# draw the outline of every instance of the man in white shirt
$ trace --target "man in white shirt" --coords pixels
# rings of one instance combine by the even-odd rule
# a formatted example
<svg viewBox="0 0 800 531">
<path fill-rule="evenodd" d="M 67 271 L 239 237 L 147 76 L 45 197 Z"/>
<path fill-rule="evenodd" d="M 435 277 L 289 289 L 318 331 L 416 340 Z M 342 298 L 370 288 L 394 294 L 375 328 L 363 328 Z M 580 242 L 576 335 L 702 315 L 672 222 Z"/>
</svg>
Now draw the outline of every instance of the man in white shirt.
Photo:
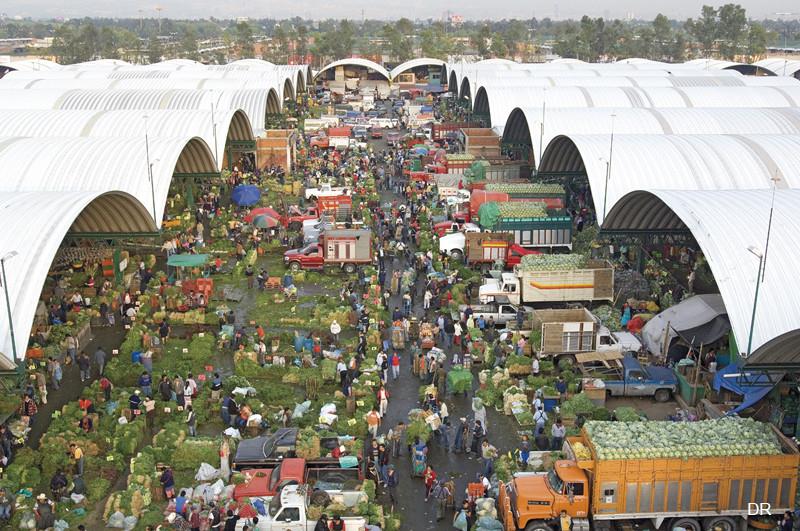
<svg viewBox="0 0 800 531">
<path fill-rule="evenodd" d="M 544 428 L 545 425 L 548 419 L 547 415 L 543 408 L 544 407 L 540 407 L 534 414 L 534 419 L 536 426 L 536 432 L 538 432 L 540 428 Z"/>
<path fill-rule="evenodd" d="M 532 360 L 532 372 L 533 376 L 538 376 L 540 372 L 540 363 L 538 358 L 539 357 L 534 354 Z"/>
</svg>

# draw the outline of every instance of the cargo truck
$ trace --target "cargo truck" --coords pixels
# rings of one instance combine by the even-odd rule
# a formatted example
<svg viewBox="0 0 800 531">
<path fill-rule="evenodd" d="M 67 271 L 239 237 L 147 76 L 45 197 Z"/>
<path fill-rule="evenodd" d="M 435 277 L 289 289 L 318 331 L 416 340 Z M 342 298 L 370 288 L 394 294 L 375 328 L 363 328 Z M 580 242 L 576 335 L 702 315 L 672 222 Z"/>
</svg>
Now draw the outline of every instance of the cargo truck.
<svg viewBox="0 0 800 531">
<path fill-rule="evenodd" d="M 512 268 L 520 263 L 523 256 L 536 253 L 537 251 L 526 249 L 514 243 L 512 234 L 503 233 L 471 232 L 459 232 L 442 236 L 439 240 L 440 252 L 449 255 L 453 260 L 461 261 L 466 255 L 466 261 L 468 265 L 490 266 L 499 261 L 503 262 L 507 268 Z"/>
<path fill-rule="evenodd" d="M 513 234 L 515 243 L 523 247 L 544 248 L 572 248 L 572 217 L 564 210 L 549 210 L 542 203 L 534 202 L 515 202 L 492 202 L 484 203 L 479 209 L 478 215 L 479 219 L 478 223 L 483 229 L 498 232 L 507 232 Z"/>
<path fill-rule="evenodd" d="M 553 303 L 600 301 L 612 301 L 614 297 L 614 274 L 613 267 L 608 261 L 598 260 L 587 260 L 580 268 L 555 270 L 532 270 L 516 266 L 513 273 L 504 273 L 498 278 L 487 279 L 479 289 L 479 298 L 481 302 L 489 302 L 496 296 L 504 296 L 516 304 Z"/>
<path fill-rule="evenodd" d="M 771 514 L 776 516 L 793 509 L 797 483 L 797 468 L 800 463 L 797 446 L 770 424 L 765 429 L 771 432 L 780 448 L 779 453 L 764 455 L 757 451 L 747 454 L 745 448 L 742 455 L 726 455 L 721 449 L 737 444 L 735 435 L 723 446 L 698 443 L 696 439 L 670 441 L 674 446 L 693 447 L 692 457 L 649 457 L 648 453 L 665 454 L 652 448 L 628 454 L 635 457 L 623 457 L 619 453 L 611 458 L 597 452 L 599 447 L 587 429 L 590 424 L 608 424 L 600 422 L 589 422 L 577 437 L 568 437 L 563 447 L 569 459 L 556 461 L 553 469 L 546 473 L 518 473 L 508 482 L 499 484 L 498 513 L 506 531 L 551 531 L 559 529 L 560 514 L 563 510 L 571 517 L 573 531 L 624 529 L 657 529 L 663 531 L 734 531 L 747 528 L 746 519 L 765 504 L 769 504 Z M 701 421 L 694 424 L 720 421 Z"/>
<path fill-rule="evenodd" d="M 312 243 L 300 249 L 287 250 L 284 254 L 284 264 L 292 270 L 297 271 L 301 269 L 322 269 L 326 266 L 335 265 L 342 267 L 348 273 L 354 273 L 358 265 L 370 264 L 372 260 L 371 243 L 371 231 L 367 229 L 338 229 L 334 228 L 325 231 L 319 235 L 318 242 Z"/>
<path fill-rule="evenodd" d="M 470 215 L 472 220 L 477 223 L 479 220 L 479 209 L 484 203 L 491 202 L 511 202 L 515 201 L 534 202 L 540 202 L 550 209 L 560 209 L 564 207 L 564 199 L 560 197 L 527 197 L 517 196 L 504 192 L 478 188 L 475 187 L 475 182 L 469 185 L 472 189 L 470 197 Z M 504 183 L 508 186 L 511 183 Z"/>
</svg>

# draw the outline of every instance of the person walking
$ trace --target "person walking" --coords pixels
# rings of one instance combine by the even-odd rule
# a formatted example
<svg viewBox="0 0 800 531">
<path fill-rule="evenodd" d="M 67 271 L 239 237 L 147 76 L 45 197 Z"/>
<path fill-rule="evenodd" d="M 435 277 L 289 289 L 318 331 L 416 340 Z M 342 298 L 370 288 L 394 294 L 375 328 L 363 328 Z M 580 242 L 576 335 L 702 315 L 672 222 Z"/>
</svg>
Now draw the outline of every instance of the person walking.
<svg viewBox="0 0 800 531">
<path fill-rule="evenodd" d="M 480 420 L 475 420 L 473 429 L 472 434 L 472 438 L 470 452 L 475 455 L 479 457 L 482 443 L 482 440 L 485 435 L 484 429 Z M 472 459 L 472 455 L 469 455 L 468 459 Z"/>
<path fill-rule="evenodd" d="M 71 443 L 69 446 L 69 453 L 75 467 L 75 473 L 81 476 L 83 475 L 85 459 L 84 454 L 81 448 L 75 443 Z"/>
<path fill-rule="evenodd" d="M 107 356 L 106 352 L 99 345 L 94 355 L 95 363 L 98 368 L 98 377 L 102 377 L 104 374 L 104 369 L 106 364 Z"/>
<path fill-rule="evenodd" d="M 566 432 L 566 428 L 563 424 L 561 418 L 556 418 L 556 422 L 552 425 L 551 430 L 552 441 L 551 448 L 552 451 L 561 451 L 563 444 L 564 439 Z"/>
<path fill-rule="evenodd" d="M 196 415 L 193 409 L 192 405 L 188 405 L 186 409 L 187 411 L 187 418 L 186 423 L 188 427 L 190 437 L 196 437 L 197 435 L 196 429 L 197 419 Z"/>
<path fill-rule="evenodd" d="M 147 371 L 143 371 L 138 380 L 138 384 L 144 396 L 152 396 L 152 377 Z"/>
<path fill-rule="evenodd" d="M 87 381 L 91 379 L 90 369 L 91 363 L 89 358 L 85 351 L 82 351 L 78 357 L 77 362 L 80 372 L 81 383 Z"/>
<path fill-rule="evenodd" d="M 497 457 L 498 453 L 496 448 L 487 441 L 489 440 L 483 439 L 481 447 L 481 455 L 483 467 L 483 475 L 490 478 L 493 471 L 493 460 Z"/>
<path fill-rule="evenodd" d="M 399 378 L 400 366 L 400 357 L 397 351 L 393 351 L 391 359 L 391 367 L 393 379 L 395 382 Z"/>
<path fill-rule="evenodd" d="M 35 376 L 36 380 L 37 388 L 39 393 L 41 404 L 46 405 L 47 403 L 47 393 L 48 395 L 47 386 L 47 379 L 43 371 L 37 371 Z"/>
<path fill-rule="evenodd" d="M 534 420 L 537 433 L 540 428 L 543 429 L 548 419 L 546 412 L 544 410 L 543 406 L 540 406 L 534 414 Z"/>
<path fill-rule="evenodd" d="M 379 404 L 379 413 L 382 418 L 386 415 L 388 408 L 388 401 L 389 395 L 388 390 L 384 386 L 382 382 L 377 393 L 377 397 Z"/>
<path fill-rule="evenodd" d="M 334 344 L 338 344 L 339 340 L 339 335 L 341 332 L 341 327 L 339 323 L 334 319 L 330 326 L 330 332 L 333 337 Z"/>
<path fill-rule="evenodd" d="M 424 482 L 425 486 L 425 501 L 428 501 L 435 482 L 437 476 L 432 465 L 428 463 L 424 472 L 423 477 Z"/>
<path fill-rule="evenodd" d="M 366 415 L 366 419 L 368 426 L 368 431 L 373 438 L 377 438 L 378 430 L 381 424 L 381 417 L 377 409 L 374 406 L 371 411 Z"/>
<path fill-rule="evenodd" d="M 387 469 L 385 481 L 385 485 L 392 505 L 396 504 L 397 489 L 399 482 L 399 478 L 396 470 L 394 465 L 389 465 Z"/>
<path fill-rule="evenodd" d="M 159 326 L 159 336 L 161 340 L 161 343 L 165 345 L 171 332 L 171 328 L 168 323 L 165 317 L 161 322 Z"/>
<path fill-rule="evenodd" d="M 76 338 L 71 334 L 69 334 L 66 339 L 66 350 L 70 360 L 72 364 L 77 364 L 77 357 L 78 342 Z"/>
<path fill-rule="evenodd" d="M 51 386 L 54 390 L 58 390 L 60 387 L 60 383 L 63 376 L 63 372 L 60 364 L 58 360 L 51 357 L 52 358 L 48 358 L 47 364 L 47 368 L 49 376 L 50 376 Z"/>
</svg>

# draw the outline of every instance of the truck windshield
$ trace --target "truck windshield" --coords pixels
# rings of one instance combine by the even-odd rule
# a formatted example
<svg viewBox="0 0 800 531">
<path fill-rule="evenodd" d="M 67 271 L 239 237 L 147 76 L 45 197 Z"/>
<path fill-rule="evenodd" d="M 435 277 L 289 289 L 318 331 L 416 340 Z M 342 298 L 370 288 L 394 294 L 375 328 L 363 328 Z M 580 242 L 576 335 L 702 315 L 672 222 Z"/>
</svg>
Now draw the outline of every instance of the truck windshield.
<svg viewBox="0 0 800 531">
<path fill-rule="evenodd" d="M 282 463 L 279 463 L 272 471 L 268 488 L 272 493 L 276 490 L 278 482 L 280 478 L 281 474 L 281 467 Z"/>
<path fill-rule="evenodd" d="M 561 493 L 563 489 L 563 482 L 558 476 L 554 470 L 551 470 L 548 474 L 548 482 L 552 490 L 557 493 Z"/>
</svg>

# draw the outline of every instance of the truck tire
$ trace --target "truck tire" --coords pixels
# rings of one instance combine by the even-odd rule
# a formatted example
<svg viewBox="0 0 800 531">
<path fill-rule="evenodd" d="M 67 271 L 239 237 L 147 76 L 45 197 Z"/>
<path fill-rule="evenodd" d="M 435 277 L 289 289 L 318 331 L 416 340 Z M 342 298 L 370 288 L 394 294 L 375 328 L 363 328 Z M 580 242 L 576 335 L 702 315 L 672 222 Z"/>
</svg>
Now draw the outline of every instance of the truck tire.
<svg viewBox="0 0 800 531">
<path fill-rule="evenodd" d="M 696 519 L 692 518 L 677 518 L 671 522 L 668 528 L 668 531 L 673 531 L 679 528 L 685 529 L 687 531 L 703 531 L 701 525 Z"/>
<path fill-rule="evenodd" d="M 658 402 L 664 402 L 668 401 L 671 397 L 672 393 L 669 389 L 657 389 L 654 394 L 654 399 Z"/>
<path fill-rule="evenodd" d="M 300 222 L 294 221 L 290 223 L 289 223 L 288 227 L 289 229 L 294 231 L 299 230 L 302 226 L 302 224 Z"/>
<path fill-rule="evenodd" d="M 733 518 L 725 516 L 716 516 L 705 519 L 704 526 L 705 531 L 736 531 L 738 526 L 736 522 Z"/>
<path fill-rule="evenodd" d="M 450 254 L 451 259 L 455 261 L 461 261 L 463 257 L 463 252 L 459 249 L 452 249 L 449 254 Z"/>
<path fill-rule="evenodd" d="M 553 531 L 552 527 L 545 522 L 537 521 L 533 521 L 528 523 L 524 529 L 526 531 Z"/>
<path fill-rule="evenodd" d="M 556 361 L 556 366 L 560 368 L 561 366 L 561 361 L 564 360 L 564 365 L 568 368 L 564 368 L 567 372 L 574 371 L 577 364 L 576 356 L 570 354 L 566 354 L 558 357 Z"/>
<path fill-rule="evenodd" d="M 343 268 L 346 273 L 351 274 L 355 272 L 356 268 L 355 264 L 349 263 L 345 263 L 347 264 L 344 264 Z"/>
<path fill-rule="evenodd" d="M 289 263 L 289 269 L 293 272 L 298 272 L 301 268 L 301 264 L 298 262 L 294 261 Z"/>
<path fill-rule="evenodd" d="M 314 195 L 312 195 L 307 199 L 312 202 L 316 202 L 317 201 L 317 197 Z"/>
</svg>

